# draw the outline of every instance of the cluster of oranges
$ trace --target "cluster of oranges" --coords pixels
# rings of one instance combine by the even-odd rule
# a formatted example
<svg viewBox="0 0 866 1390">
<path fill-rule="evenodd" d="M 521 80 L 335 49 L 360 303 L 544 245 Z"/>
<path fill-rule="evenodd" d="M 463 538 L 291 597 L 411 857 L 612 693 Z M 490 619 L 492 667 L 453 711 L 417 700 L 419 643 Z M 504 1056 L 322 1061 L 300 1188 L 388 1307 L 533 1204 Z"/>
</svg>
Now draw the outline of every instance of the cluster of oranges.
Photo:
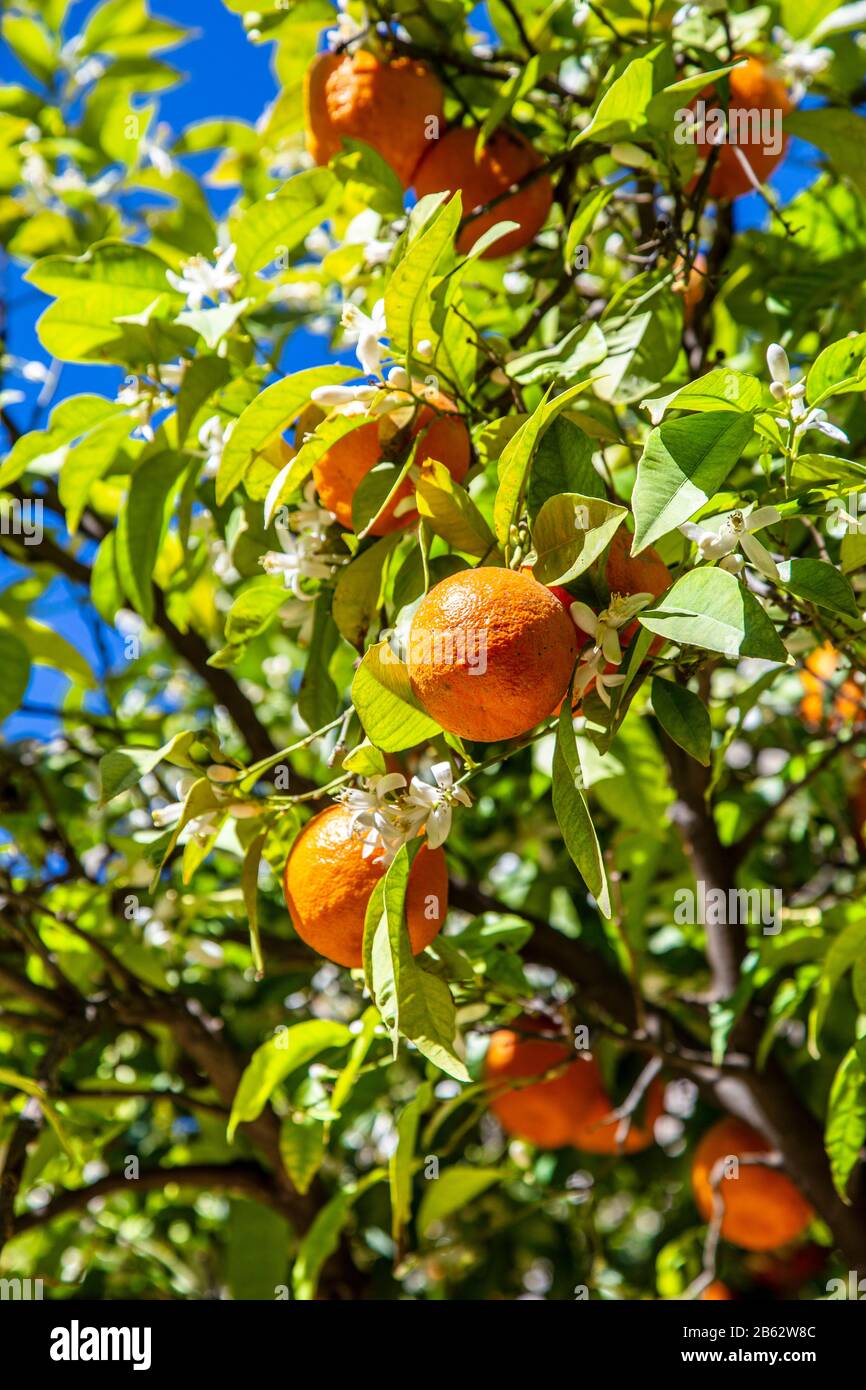
<svg viewBox="0 0 866 1390">
<path fill-rule="evenodd" d="M 545 1148 L 571 1147 L 593 1154 L 638 1153 L 652 1144 L 654 1127 L 664 1108 L 664 1089 L 659 1077 L 652 1081 L 644 1099 L 644 1117 L 640 1123 L 616 1117 L 596 1060 L 589 1054 L 576 1055 L 564 1041 L 551 1037 L 548 1022 L 523 1016 L 512 1029 L 498 1030 L 491 1038 L 485 1061 L 485 1077 L 492 1109 L 506 1133 Z M 786 1245 L 802 1234 L 812 1218 L 812 1209 L 788 1177 L 776 1168 L 743 1160 L 768 1154 L 772 1147 L 749 1124 L 727 1117 L 715 1123 L 699 1142 L 692 1162 L 692 1186 L 697 1207 L 707 1222 L 716 1216 L 717 1197 L 722 1207 L 720 1235 L 749 1252 L 767 1252 Z M 711 1285 L 704 1298 L 727 1297 Z"/>
<path fill-rule="evenodd" d="M 528 141 L 517 131 L 500 127 L 477 152 L 478 130 L 457 125 L 444 131 L 443 93 L 437 77 L 422 63 L 400 56 L 384 62 L 371 52 L 361 48 L 353 54 L 320 53 L 307 73 L 305 85 L 305 123 L 308 149 L 317 163 L 325 164 L 339 152 L 343 138 L 363 140 L 385 159 L 405 187 L 414 187 L 418 196 L 461 190 L 467 222 L 458 239 L 458 250 L 465 253 L 494 223 L 509 219 L 519 225 L 481 253 L 488 258 L 509 255 L 529 244 L 546 221 L 554 196 L 549 176 L 539 172 L 543 162 Z"/>
<path fill-rule="evenodd" d="M 567 610 L 572 597 L 566 589 L 544 587 L 529 572 L 489 566 L 457 572 L 434 586 L 416 609 L 409 631 L 407 667 L 412 690 L 425 709 L 446 731 L 481 742 L 508 740 L 530 731 L 558 710 L 569 684 L 582 641 Z M 348 808 L 335 804 L 311 819 L 294 843 L 284 873 L 284 892 L 298 934 L 319 953 L 343 966 L 360 967 L 365 913 L 374 886 L 383 873 L 381 856 L 372 855 Z M 413 950 L 421 951 L 439 932 L 447 909 L 447 874 L 442 850 L 424 847 L 412 864 L 407 899 L 407 917 Z M 654 550 L 632 558 L 624 535 L 608 548 L 606 578 L 619 594 L 662 593 L 672 581 L 669 571 Z M 624 629 L 623 641 L 630 641 L 637 622 Z M 431 894 L 437 909 L 430 913 Z"/>
<path fill-rule="evenodd" d="M 351 54 L 320 54 L 306 76 L 305 119 L 308 150 L 319 165 L 331 161 L 347 137 L 368 143 L 418 196 L 461 190 L 465 215 L 457 248 L 465 253 L 490 226 L 507 218 L 519 225 L 483 252 L 490 259 L 527 247 L 545 223 L 553 201 L 553 186 L 538 154 L 520 132 L 501 126 L 482 145 L 477 129 L 462 125 L 445 128 L 442 88 L 424 64 L 402 56 L 386 60 L 362 48 Z M 408 640 L 408 675 L 416 699 L 446 732 L 476 741 L 508 740 L 527 733 L 560 709 L 584 641 L 568 612 L 572 597 L 568 590 L 540 584 L 530 571 L 483 566 L 458 572 L 433 586 L 414 613 Z M 484 1064 L 490 1106 L 506 1133 L 545 1148 L 573 1147 L 594 1154 L 637 1153 L 649 1147 L 664 1104 L 664 1085 L 654 1079 L 642 1103 L 642 1119 L 616 1117 L 596 1058 L 574 1053 L 547 1021 L 526 1017 L 492 1035 Z M 295 842 L 284 871 L 284 890 L 295 928 L 312 949 L 345 967 L 360 967 L 365 913 L 371 894 L 385 871 L 347 806 L 334 804 L 311 819 Z M 750 1251 L 771 1251 L 799 1236 L 812 1217 L 808 1204 L 784 1173 L 759 1163 L 741 1165 L 735 1181 L 719 1167 L 724 1158 L 767 1153 L 767 1142 L 747 1126 L 731 1118 L 717 1123 L 699 1143 L 691 1172 L 696 1205 L 708 1221 L 722 1197 L 721 1235 Z M 370 421 L 337 441 L 315 465 L 314 478 L 320 499 L 345 528 L 353 528 L 352 500 L 363 479 L 385 457 L 411 446 L 416 465 L 435 458 L 460 482 L 469 469 L 471 449 L 467 427 L 450 398 L 429 390 L 415 401 L 404 420 L 393 413 Z M 407 888 L 406 920 L 414 954 L 434 941 L 447 913 L 448 883 L 444 853 L 424 845 L 414 859 Z M 655 550 L 632 558 L 626 533 L 617 533 L 606 556 L 604 579 L 612 595 L 660 594 L 670 587 L 671 575 Z M 786 91 L 755 58 L 730 73 L 730 108 L 790 110 Z M 751 190 L 752 182 L 733 146 L 723 145 L 716 155 L 708 192 L 716 199 L 731 199 Z M 409 477 L 368 530 L 384 535 L 415 520 Z M 702 293 L 707 263 L 698 261 L 680 288 L 689 320 Z M 779 158 L 756 147 L 747 152 L 752 172 L 762 182 Z M 701 1296 L 710 1299 L 732 1296 L 717 1280 Z M 620 636 L 625 647 L 637 629 L 636 618 Z M 706 159 L 711 146 L 700 142 L 699 154 Z"/>
</svg>

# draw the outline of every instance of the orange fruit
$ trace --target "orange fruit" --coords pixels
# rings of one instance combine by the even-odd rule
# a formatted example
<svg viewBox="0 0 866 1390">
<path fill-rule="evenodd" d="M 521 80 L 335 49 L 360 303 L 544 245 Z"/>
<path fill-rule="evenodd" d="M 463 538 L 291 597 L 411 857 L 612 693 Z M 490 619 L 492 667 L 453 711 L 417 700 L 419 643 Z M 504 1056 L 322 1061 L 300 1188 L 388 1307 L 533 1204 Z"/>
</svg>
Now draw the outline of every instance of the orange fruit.
<svg viewBox="0 0 866 1390">
<path fill-rule="evenodd" d="M 720 1234 L 727 1240 L 747 1250 L 758 1251 L 772 1250 L 784 1245 L 802 1233 L 812 1218 L 812 1210 L 790 1178 L 780 1170 L 758 1165 L 740 1165 L 738 1177 L 722 1177 L 718 1187 L 725 1204 Z M 772 1146 L 758 1133 L 742 1121 L 729 1117 L 718 1121 L 703 1137 L 697 1147 L 692 1164 L 692 1183 L 696 1204 L 704 1219 L 710 1221 L 713 1211 L 712 1169 L 718 1160 L 739 1155 L 770 1152 Z"/>
<path fill-rule="evenodd" d="M 553 712 L 565 692 L 578 651 L 575 628 L 562 604 L 542 585 L 528 575 L 503 568 L 481 567 L 452 574 L 433 587 L 416 610 L 409 631 L 408 667 L 412 689 L 426 710 L 445 730 L 465 738 L 486 742 L 510 739 L 528 732 Z"/>
<path fill-rule="evenodd" d="M 648 547 L 635 557 L 630 554 L 632 534 L 620 529 L 614 535 L 607 553 L 605 579 L 611 594 L 631 595 L 645 591 L 657 598 L 669 588 L 672 582 L 671 574 L 658 552 L 652 547 Z"/>
<path fill-rule="evenodd" d="M 364 141 L 386 160 L 406 188 L 410 185 L 415 168 L 436 135 L 443 117 L 442 90 L 437 78 L 425 65 L 404 56 L 383 62 L 370 52 L 361 48 L 353 54 L 319 53 L 307 71 L 304 84 L 304 122 L 307 148 L 317 165 L 326 165 L 340 150 L 343 137 Z"/>
<path fill-rule="evenodd" d="M 432 145 L 417 169 L 414 184 L 418 198 L 431 193 L 461 191 L 464 216 L 468 217 L 475 208 L 485 206 L 540 166 L 543 162 L 531 145 L 520 133 L 502 127 L 493 133 L 477 160 L 475 154 L 476 128 L 454 127 Z M 539 175 L 489 211 L 472 218 L 458 235 L 457 248 L 461 254 L 467 253 L 486 230 L 504 220 L 518 222 L 518 229 L 503 236 L 485 251 L 482 258 L 492 259 L 509 255 L 529 244 L 546 221 L 553 199 L 553 188 L 548 175 Z"/>
<path fill-rule="evenodd" d="M 334 444 L 313 467 L 313 477 L 322 505 L 334 513 L 345 528 L 352 531 L 352 501 L 355 491 L 369 471 L 384 459 L 405 450 L 406 445 L 389 452 L 406 411 L 400 409 L 392 415 L 382 416 L 350 432 Z M 452 401 L 438 392 L 428 391 L 426 404 L 417 409 L 409 426 L 411 440 L 422 434 L 413 464 L 419 467 L 426 459 L 433 459 L 445 465 L 453 478 L 460 483 L 468 471 L 470 460 L 470 442 L 468 430 Z M 381 536 L 409 525 L 419 517 L 414 508 L 395 514 L 400 503 L 413 494 L 413 480 L 407 475 L 392 501 L 370 530 L 370 534 Z"/>
<path fill-rule="evenodd" d="M 380 855 L 364 856 L 365 843 L 362 830 L 353 828 L 353 813 L 343 804 L 334 804 L 312 818 L 300 832 L 289 853 L 283 876 L 284 895 L 297 935 L 319 954 L 343 966 L 355 968 L 362 966 L 362 945 L 366 909 L 371 893 L 385 871 Z M 441 848 L 430 850 L 425 843 L 418 852 L 410 871 L 406 900 L 406 914 L 413 953 L 417 954 L 432 942 L 443 925 L 447 909 L 448 884 L 446 860 Z"/>
<path fill-rule="evenodd" d="M 723 1281 L 715 1280 L 708 1285 L 702 1292 L 699 1297 L 699 1301 L 724 1301 L 733 1300 L 734 1296 L 728 1287 Z"/>
<path fill-rule="evenodd" d="M 799 707 L 800 718 L 806 723 L 812 725 L 827 725 L 833 729 L 862 722 L 865 714 L 862 688 L 851 677 L 847 677 L 834 692 L 829 685 L 839 666 L 840 655 L 830 642 L 826 642 L 810 653 L 799 676 L 805 692 Z M 825 713 L 825 707 L 832 699 L 832 710 Z"/>
<path fill-rule="evenodd" d="M 788 91 L 782 82 L 770 75 L 765 64 L 759 58 L 749 57 L 746 63 L 735 69 L 728 76 L 730 92 L 728 133 L 733 136 L 745 134 L 747 139 L 732 143 L 721 143 L 708 188 L 709 196 L 718 200 L 729 200 L 754 191 L 752 183 L 741 163 L 737 152 L 745 157 L 759 183 L 764 183 L 784 157 L 788 142 L 785 136 L 777 153 L 770 152 L 761 129 L 766 115 L 774 122 L 782 121 L 792 108 Z M 700 159 L 705 160 L 714 146 L 708 139 L 698 139 Z M 698 100 L 703 99 L 709 106 L 717 100 L 715 89 L 711 87 L 700 94 Z M 768 131 L 774 144 L 775 126 Z"/>
<path fill-rule="evenodd" d="M 771 1289 L 782 1296 L 790 1296 L 791 1291 L 799 1288 L 821 1274 L 827 1265 L 829 1253 L 827 1249 L 816 1244 L 807 1242 L 781 1254 L 765 1253 L 755 1254 L 747 1257 L 746 1266 L 755 1283 Z"/>
<path fill-rule="evenodd" d="M 547 1149 L 571 1145 L 587 1152 L 599 1154 L 634 1153 L 645 1149 L 652 1141 L 652 1128 L 663 1107 L 663 1085 L 654 1082 L 647 1097 L 645 1124 L 632 1123 L 622 1145 L 617 1143 L 618 1121 L 608 1119 L 613 1106 L 605 1090 L 597 1062 L 590 1054 L 576 1055 L 564 1041 L 521 1037 L 520 1033 L 543 1032 L 549 1025 L 524 1017 L 517 1023 L 520 1032 L 502 1028 L 492 1035 L 485 1061 L 485 1081 L 493 1093 L 490 1104 L 505 1132 Z M 560 1074 L 550 1078 L 508 1088 L 507 1082 L 524 1082 L 565 1064 Z"/>
</svg>

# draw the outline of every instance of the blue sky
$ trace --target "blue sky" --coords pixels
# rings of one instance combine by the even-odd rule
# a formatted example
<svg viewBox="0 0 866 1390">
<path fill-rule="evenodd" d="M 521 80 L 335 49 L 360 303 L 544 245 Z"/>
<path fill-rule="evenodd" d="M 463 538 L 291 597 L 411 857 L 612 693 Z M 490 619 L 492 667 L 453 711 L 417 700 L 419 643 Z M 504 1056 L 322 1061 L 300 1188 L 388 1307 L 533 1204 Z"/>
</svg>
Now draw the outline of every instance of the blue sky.
<svg viewBox="0 0 866 1390">
<path fill-rule="evenodd" d="M 154 0 L 153 11 L 195 31 L 187 43 L 164 56 L 183 73 L 183 82 L 160 95 L 160 116 L 177 134 L 184 126 L 211 116 L 230 116 L 254 122 L 277 89 L 271 67 L 272 44 L 254 45 L 247 40 L 239 15 L 229 12 L 219 0 Z M 108 652 L 119 653 L 120 639 L 88 609 L 85 595 L 60 579 L 52 584 L 33 614 L 73 641 L 99 671 L 101 659 L 94 632 L 99 625 Z M 19 269 L 9 266 L 6 275 L 5 299 L 9 309 L 8 350 L 20 357 L 45 360 L 34 326 L 47 298 L 21 282 Z M 122 373 L 115 369 L 85 366 L 64 366 L 56 399 L 85 391 L 113 393 Z M 774 182 L 786 201 L 814 176 L 814 152 L 796 140 Z M 57 708 L 68 682 L 61 675 L 41 666 L 34 669 L 26 703 Z M 14 715 L 1 727 L 6 738 L 49 737 L 60 728 L 54 716 Z M 295 340 L 289 365 L 294 369 L 323 359 L 327 348 L 322 339 L 303 335 Z M 758 194 L 739 200 L 736 211 L 739 228 L 765 222 L 767 208 Z M 75 0 L 69 11 L 67 34 L 76 32 L 94 5 L 88 0 Z M 24 574 L 0 554 L 0 590 Z M 20 427 L 28 428 L 35 391 L 29 390 L 29 400 L 10 411 Z M 213 201 L 218 212 L 231 200 L 231 190 L 219 191 Z M 211 154 L 185 162 L 198 173 L 211 162 Z M 472 16 L 476 28 L 489 28 L 481 6 Z M 3 80 L 29 80 L 8 64 Z"/>
</svg>

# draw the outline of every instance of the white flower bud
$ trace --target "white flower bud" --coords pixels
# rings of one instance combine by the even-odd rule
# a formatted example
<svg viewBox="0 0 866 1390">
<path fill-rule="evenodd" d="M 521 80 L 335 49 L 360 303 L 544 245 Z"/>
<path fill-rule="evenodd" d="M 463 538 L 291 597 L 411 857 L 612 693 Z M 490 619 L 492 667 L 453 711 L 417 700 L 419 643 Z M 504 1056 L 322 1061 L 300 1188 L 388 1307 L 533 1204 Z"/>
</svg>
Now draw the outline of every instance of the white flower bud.
<svg viewBox="0 0 866 1390">
<path fill-rule="evenodd" d="M 790 368 L 787 355 L 783 347 L 778 344 L 771 344 L 767 351 L 767 364 L 773 381 L 787 385 L 790 381 Z"/>
</svg>

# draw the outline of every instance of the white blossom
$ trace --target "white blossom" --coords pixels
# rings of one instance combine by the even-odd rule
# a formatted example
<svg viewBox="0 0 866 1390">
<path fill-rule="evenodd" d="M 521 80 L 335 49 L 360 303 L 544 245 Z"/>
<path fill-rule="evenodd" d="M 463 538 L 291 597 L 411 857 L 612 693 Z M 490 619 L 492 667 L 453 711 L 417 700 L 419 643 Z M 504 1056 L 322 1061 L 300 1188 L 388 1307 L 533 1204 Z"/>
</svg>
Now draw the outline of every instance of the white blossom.
<svg viewBox="0 0 866 1390">
<path fill-rule="evenodd" d="M 744 559 L 737 553 L 740 548 L 759 572 L 769 579 L 778 582 L 780 577 L 776 563 L 766 548 L 755 536 L 756 531 L 775 524 L 782 518 L 776 507 L 768 506 L 753 511 L 749 508 L 739 509 L 712 519 L 706 529 L 689 522 L 682 524 L 678 530 L 697 545 L 700 558 L 708 560 L 718 560 L 722 568 L 737 574 L 742 568 Z"/>
<path fill-rule="evenodd" d="M 841 429 L 830 422 L 824 409 L 806 406 L 805 399 L 806 387 L 803 381 L 792 382 L 789 362 L 784 349 L 778 344 L 771 344 L 767 351 L 767 361 L 771 376 L 770 391 L 775 400 L 786 405 L 788 415 L 794 426 L 794 439 L 799 440 L 807 431 L 816 430 L 836 442 L 848 443 L 848 437 Z"/>
<path fill-rule="evenodd" d="M 237 421 L 223 422 L 218 415 L 213 415 L 204 422 L 198 432 L 198 440 L 205 453 L 204 477 L 215 477 L 218 471 L 225 446 Z"/>
<path fill-rule="evenodd" d="M 620 629 L 632 622 L 637 613 L 654 599 L 650 592 L 642 592 L 624 596 L 612 594 L 607 607 L 596 615 L 588 605 L 580 601 L 572 602 L 569 611 L 572 619 L 578 627 L 594 639 L 593 652 L 602 654 L 606 662 L 616 665 L 622 661 L 622 653 L 618 634 Z"/>
<path fill-rule="evenodd" d="M 451 829 L 453 806 L 456 801 L 467 807 L 472 805 L 471 797 L 465 787 L 454 785 L 452 768 L 450 762 L 445 761 L 432 765 L 431 772 L 435 782 L 435 787 L 417 777 L 413 777 L 405 801 L 411 817 L 418 820 L 418 828 L 425 827 L 429 848 L 436 848 L 445 843 Z"/>
<path fill-rule="evenodd" d="M 370 316 L 350 302 L 344 304 L 341 317 L 341 322 L 351 335 L 357 337 L 356 353 L 359 363 L 366 374 L 373 376 L 381 375 L 381 362 L 386 353 L 386 349 L 380 339 L 388 334 L 385 316 L 384 299 L 378 299 Z"/>
<path fill-rule="evenodd" d="M 241 280 L 240 274 L 231 268 L 236 250 L 235 244 L 231 244 L 221 251 L 217 248 L 214 252 L 216 259 L 213 264 L 200 255 L 196 255 L 182 263 L 180 276 L 171 270 L 166 270 L 166 277 L 172 286 L 186 297 L 188 309 L 198 310 L 206 298 L 218 303 L 221 295 L 229 295 Z"/>
</svg>

